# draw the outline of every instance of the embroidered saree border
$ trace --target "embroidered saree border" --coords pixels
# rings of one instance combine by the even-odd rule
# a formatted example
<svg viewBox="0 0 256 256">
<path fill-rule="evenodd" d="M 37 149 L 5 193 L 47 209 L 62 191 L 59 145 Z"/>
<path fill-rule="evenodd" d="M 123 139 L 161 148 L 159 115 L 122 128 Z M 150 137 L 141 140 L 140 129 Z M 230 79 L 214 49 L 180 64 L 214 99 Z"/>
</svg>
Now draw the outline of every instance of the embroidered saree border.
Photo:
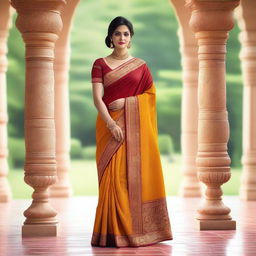
<svg viewBox="0 0 256 256">
<path fill-rule="evenodd" d="M 102 78 L 92 78 L 91 82 L 92 80 L 92 83 L 102 83 Z"/>
<path fill-rule="evenodd" d="M 116 69 L 113 70 L 107 73 L 104 77 L 104 86 L 106 87 L 118 80 L 130 72 L 136 69 L 145 63 L 145 61 L 140 59 L 134 58 L 136 59 L 132 59 L 130 62 L 124 63 L 126 65 L 122 65 Z"/>
<path fill-rule="evenodd" d="M 112 157 L 121 145 L 124 142 L 119 142 L 113 137 L 111 137 L 109 141 L 106 145 L 104 150 L 101 156 L 97 165 L 98 173 L 98 180 L 99 184 L 100 184 L 102 177 L 106 168 Z M 124 126 L 125 128 L 124 115 L 124 111 L 122 111 L 120 116 L 118 117 L 116 121 L 119 126 L 121 127 L 124 134 L 125 136 L 125 131 Z"/>
<path fill-rule="evenodd" d="M 147 201 L 143 203 L 143 233 L 154 232 L 166 230 L 170 232 L 171 233 L 170 223 L 168 213 L 166 199 L 165 197 L 159 199 Z"/>
<path fill-rule="evenodd" d="M 93 68 L 96 68 L 101 70 L 103 68 L 99 65 L 94 65 Z"/>
<path fill-rule="evenodd" d="M 144 246 L 154 244 L 159 242 L 168 240 L 172 240 L 172 237 L 168 231 L 164 230 L 163 231 L 153 232 L 145 234 L 133 235 L 129 235 L 125 236 L 110 234 L 104 235 L 97 233 L 93 232 L 92 240 L 91 244 L 95 246 L 102 246 L 104 247 L 109 246 L 113 246 L 122 247 L 129 246 L 133 247 Z"/>
<path fill-rule="evenodd" d="M 130 207 L 133 225 L 133 232 L 136 234 L 142 233 L 143 229 L 142 220 L 142 188 L 141 173 L 140 138 L 140 126 L 139 105 L 138 98 L 135 96 L 126 98 L 125 105 L 126 134 L 127 156 L 127 168 L 128 190 Z"/>
<path fill-rule="evenodd" d="M 167 240 L 171 240 L 172 238 L 171 230 L 169 220 L 167 206 L 166 202 L 166 198 L 161 198 L 155 200 L 147 201 L 143 203 L 143 233 L 139 234 L 130 235 L 126 235 L 102 234 L 95 232 L 93 234 L 91 243 L 92 245 L 105 246 L 115 246 L 119 247 L 128 246 L 142 246 L 156 243 L 162 241 Z"/>
</svg>

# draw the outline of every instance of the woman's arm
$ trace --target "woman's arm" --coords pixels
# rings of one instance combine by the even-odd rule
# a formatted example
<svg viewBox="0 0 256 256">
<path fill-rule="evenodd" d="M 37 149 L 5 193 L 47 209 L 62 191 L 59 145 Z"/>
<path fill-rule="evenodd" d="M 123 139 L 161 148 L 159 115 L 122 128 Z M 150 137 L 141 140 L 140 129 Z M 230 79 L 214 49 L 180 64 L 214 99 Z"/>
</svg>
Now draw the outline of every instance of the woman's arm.
<svg viewBox="0 0 256 256">
<path fill-rule="evenodd" d="M 123 140 L 124 138 L 123 133 L 121 129 L 111 117 L 105 104 L 102 99 L 103 89 L 103 84 L 101 83 L 92 83 L 93 95 L 94 104 L 97 109 L 99 114 L 110 130 L 113 136 L 119 141 Z"/>
<path fill-rule="evenodd" d="M 98 111 L 100 115 L 104 122 L 108 125 L 110 125 L 115 122 L 111 117 L 105 104 L 102 99 L 103 89 L 103 85 L 100 83 L 92 83 L 93 87 L 93 96 L 94 104 Z"/>
</svg>

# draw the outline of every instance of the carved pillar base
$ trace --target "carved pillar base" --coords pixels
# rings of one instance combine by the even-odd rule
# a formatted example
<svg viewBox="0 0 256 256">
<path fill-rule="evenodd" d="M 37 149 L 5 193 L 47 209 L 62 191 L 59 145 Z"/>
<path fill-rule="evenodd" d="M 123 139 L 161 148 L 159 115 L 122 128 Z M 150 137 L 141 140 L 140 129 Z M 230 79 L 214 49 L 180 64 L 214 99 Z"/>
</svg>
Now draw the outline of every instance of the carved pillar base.
<svg viewBox="0 0 256 256">
<path fill-rule="evenodd" d="M 242 175 L 242 182 L 240 190 L 240 198 L 243 200 L 249 201 L 253 201 L 256 200 L 256 186 L 255 188 L 256 180 L 256 163 L 252 164 L 254 165 L 244 165 Z"/>
<path fill-rule="evenodd" d="M 67 167 L 67 165 L 65 165 L 65 169 L 63 171 L 62 169 L 58 164 L 58 157 L 57 160 L 57 169 L 59 173 L 58 174 L 58 179 L 57 183 L 51 186 L 49 191 L 50 197 L 71 197 L 73 193 L 72 187 L 71 187 L 69 179 L 69 175 L 67 171 L 66 173 Z M 70 170 L 70 168 L 67 169 Z M 69 164 L 68 166 L 70 166 Z"/>
<path fill-rule="evenodd" d="M 12 199 L 10 186 L 6 178 L 7 177 L 0 177 L 0 188 L 1 186 L 0 195 L 0 203 L 4 203 L 8 202 Z"/>
<path fill-rule="evenodd" d="M 70 186 L 69 185 L 65 185 L 61 186 L 62 185 L 58 185 L 51 188 L 50 196 L 51 198 L 55 197 L 60 198 L 67 197 L 71 197 L 73 193 L 72 189 L 68 187 Z"/>
<path fill-rule="evenodd" d="M 198 183 L 198 180 L 193 177 L 188 177 L 187 175 L 186 180 L 183 181 L 180 188 L 179 195 L 183 197 L 201 197 L 202 190 L 200 186 L 196 183 Z M 195 185 L 192 185 L 193 184 Z"/>
<path fill-rule="evenodd" d="M 199 220 L 198 222 L 197 220 L 198 229 L 201 230 L 235 230 L 236 228 L 236 221 L 232 220 L 214 220 L 212 221 L 208 220 L 202 221 L 204 220 Z"/>
<path fill-rule="evenodd" d="M 0 198 L 0 202 L 3 203 L 9 202 L 11 199 L 12 198 L 11 195 L 1 195 Z"/>
<path fill-rule="evenodd" d="M 22 228 L 22 236 L 25 237 L 48 236 L 58 236 L 59 232 L 59 225 L 57 224 L 45 225 L 41 225 L 35 224 L 37 225 L 23 225 Z"/>
<path fill-rule="evenodd" d="M 241 188 L 240 193 L 240 198 L 241 200 L 250 201 L 255 201 L 256 199 L 256 193 L 253 188 L 252 191 L 248 191 L 248 187 L 246 190 L 242 190 Z"/>
</svg>

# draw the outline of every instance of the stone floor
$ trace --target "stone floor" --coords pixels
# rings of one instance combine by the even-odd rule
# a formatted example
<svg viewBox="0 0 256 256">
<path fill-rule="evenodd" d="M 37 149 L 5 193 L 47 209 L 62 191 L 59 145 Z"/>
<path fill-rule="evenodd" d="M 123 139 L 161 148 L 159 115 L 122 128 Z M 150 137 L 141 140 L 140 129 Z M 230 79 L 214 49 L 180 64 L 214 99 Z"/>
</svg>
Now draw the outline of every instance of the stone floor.
<svg viewBox="0 0 256 256">
<path fill-rule="evenodd" d="M 246 202 L 240 201 L 238 197 L 225 197 L 224 201 L 232 210 L 232 218 L 237 221 L 237 230 L 233 231 L 199 231 L 196 224 L 195 217 L 196 210 L 199 204 L 199 199 L 187 199 L 176 197 L 168 197 L 168 206 L 174 240 L 160 243 L 151 246 L 136 248 L 101 248 L 91 247 L 90 243 L 95 211 L 97 203 L 97 197 L 74 197 L 70 199 L 51 199 L 51 203 L 58 212 L 58 219 L 60 223 L 60 232 L 58 237 L 21 238 L 21 227 L 24 220 L 23 212 L 30 204 L 31 200 L 14 200 L 10 203 L 0 204 L 0 256 L 31 255 L 51 255 L 55 256 L 60 255 L 126 255 L 149 255 L 198 256 L 210 255 L 221 256 L 225 255 L 236 256 L 256 256 L 256 201 Z"/>
</svg>

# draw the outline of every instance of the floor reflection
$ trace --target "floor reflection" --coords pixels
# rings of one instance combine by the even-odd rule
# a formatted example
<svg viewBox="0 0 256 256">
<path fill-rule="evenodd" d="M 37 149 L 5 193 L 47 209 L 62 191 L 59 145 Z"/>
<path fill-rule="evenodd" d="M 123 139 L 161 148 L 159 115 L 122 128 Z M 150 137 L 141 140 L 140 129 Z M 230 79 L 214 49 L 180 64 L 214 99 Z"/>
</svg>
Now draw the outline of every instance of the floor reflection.
<svg viewBox="0 0 256 256">
<path fill-rule="evenodd" d="M 149 246 L 134 248 L 106 248 L 92 247 L 90 244 L 97 201 L 97 197 L 74 197 L 67 200 L 63 200 L 56 199 L 51 201 L 52 206 L 58 211 L 58 219 L 60 226 L 60 233 L 58 237 L 47 237 L 21 238 L 21 227 L 25 219 L 22 212 L 31 204 L 31 200 L 15 200 L 7 204 L 0 204 L 0 255 L 6 256 L 39 255 L 55 256 L 90 255 L 118 255 L 155 256 L 159 255 L 178 256 L 256 256 L 256 202 L 243 202 L 237 197 L 225 197 L 225 204 L 231 208 L 231 216 L 237 223 L 237 230 L 225 231 L 199 231 L 196 224 L 195 215 L 200 199 L 187 199 L 176 197 L 168 198 L 168 206 L 172 226 L 173 240 L 163 242 Z"/>
<path fill-rule="evenodd" d="M 118 256 L 127 255 L 166 255 L 171 256 L 172 254 L 172 246 L 165 243 L 157 243 L 159 244 L 134 248 L 130 247 L 118 248 L 106 248 L 96 247 L 92 247 L 92 255 L 96 256 L 101 255 L 120 255 Z"/>
</svg>

